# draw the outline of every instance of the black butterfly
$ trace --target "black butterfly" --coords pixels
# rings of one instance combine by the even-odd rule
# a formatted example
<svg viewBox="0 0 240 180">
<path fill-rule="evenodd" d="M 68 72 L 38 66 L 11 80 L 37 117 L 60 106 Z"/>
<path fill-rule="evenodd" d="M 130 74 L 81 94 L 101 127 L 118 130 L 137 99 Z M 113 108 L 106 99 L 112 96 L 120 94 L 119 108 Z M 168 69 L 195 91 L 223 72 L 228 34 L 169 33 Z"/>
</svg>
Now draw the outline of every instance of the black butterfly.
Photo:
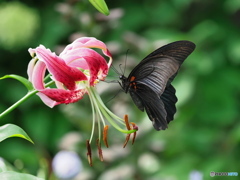
<svg viewBox="0 0 240 180">
<path fill-rule="evenodd" d="M 189 41 L 177 41 L 161 47 L 150 54 L 141 61 L 131 72 L 127 78 L 123 75 L 119 77 L 121 81 L 119 83 L 125 92 L 128 93 L 129 92 L 136 106 L 142 111 L 146 111 L 150 120 L 153 122 L 153 125 L 156 130 L 163 130 L 167 128 L 169 122 L 173 120 L 173 117 L 176 112 L 175 102 L 177 102 L 177 98 L 175 94 L 175 88 L 171 84 L 171 83 L 177 74 L 178 70 L 185 59 L 193 52 L 195 48 L 195 44 Z"/>
</svg>

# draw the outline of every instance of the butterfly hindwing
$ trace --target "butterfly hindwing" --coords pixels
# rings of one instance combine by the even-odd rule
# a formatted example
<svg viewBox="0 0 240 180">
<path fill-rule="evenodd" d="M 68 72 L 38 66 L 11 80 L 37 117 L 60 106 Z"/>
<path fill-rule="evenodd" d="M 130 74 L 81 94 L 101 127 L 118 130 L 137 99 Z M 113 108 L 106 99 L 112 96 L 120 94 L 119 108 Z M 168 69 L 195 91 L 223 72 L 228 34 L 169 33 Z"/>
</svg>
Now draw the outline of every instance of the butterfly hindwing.
<svg viewBox="0 0 240 180">
<path fill-rule="evenodd" d="M 140 84 L 137 87 L 137 91 L 136 91 L 132 89 L 130 90 L 130 94 L 135 104 L 139 109 L 143 111 L 144 110 L 146 111 L 149 118 L 152 122 L 155 129 L 158 130 L 166 129 L 167 127 L 167 120 L 166 122 L 167 113 L 165 109 L 164 103 L 160 98 L 159 100 L 158 94 L 157 94 L 150 88 L 144 85 Z"/>
<path fill-rule="evenodd" d="M 165 89 L 163 93 L 160 97 L 164 104 L 165 109 L 167 113 L 167 115 L 166 119 L 168 123 L 173 120 L 173 117 L 176 112 L 176 107 L 175 105 L 178 99 L 177 98 L 175 94 L 176 91 L 174 87 L 170 84 L 165 88 Z"/>
<path fill-rule="evenodd" d="M 132 90 L 129 91 L 129 92 L 131 96 L 133 101 L 138 108 L 142 111 L 144 111 L 144 100 L 141 100 L 143 99 L 139 96 L 140 95 Z"/>
</svg>

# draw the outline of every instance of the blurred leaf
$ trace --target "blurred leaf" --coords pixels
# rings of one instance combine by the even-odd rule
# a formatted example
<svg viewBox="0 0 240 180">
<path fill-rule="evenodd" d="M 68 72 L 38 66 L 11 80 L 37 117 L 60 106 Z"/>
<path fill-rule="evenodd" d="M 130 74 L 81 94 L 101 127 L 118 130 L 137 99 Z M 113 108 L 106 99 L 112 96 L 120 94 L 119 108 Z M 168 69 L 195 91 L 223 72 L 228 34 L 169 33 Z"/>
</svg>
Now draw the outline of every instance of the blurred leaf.
<svg viewBox="0 0 240 180">
<path fill-rule="evenodd" d="M 13 137 L 19 137 L 27 140 L 34 144 L 34 143 L 26 133 L 23 129 L 15 125 L 11 124 L 7 124 L 5 125 L 0 127 L 0 142 L 8 138 Z"/>
<path fill-rule="evenodd" d="M 3 180 L 44 180 L 44 179 L 36 177 L 37 176 L 33 176 L 28 174 L 19 173 L 12 171 L 7 171 L 0 173 L 0 179 Z"/>
<path fill-rule="evenodd" d="M 0 173 L 6 171 L 13 171 L 14 170 L 13 166 L 4 159 L 0 157 Z"/>
<path fill-rule="evenodd" d="M 109 11 L 107 6 L 104 0 L 89 0 L 90 2 L 97 10 L 105 15 L 109 15 Z"/>
<path fill-rule="evenodd" d="M 25 78 L 21 76 L 12 74 L 13 75 L 6 75 L 2 77 L 0 77 L 0 81 L 2 79 L 11 78 L 15 79 L 22 83 L 29 91 L 33 90 L 33 88 L 32 83 Z"/>
</svg>

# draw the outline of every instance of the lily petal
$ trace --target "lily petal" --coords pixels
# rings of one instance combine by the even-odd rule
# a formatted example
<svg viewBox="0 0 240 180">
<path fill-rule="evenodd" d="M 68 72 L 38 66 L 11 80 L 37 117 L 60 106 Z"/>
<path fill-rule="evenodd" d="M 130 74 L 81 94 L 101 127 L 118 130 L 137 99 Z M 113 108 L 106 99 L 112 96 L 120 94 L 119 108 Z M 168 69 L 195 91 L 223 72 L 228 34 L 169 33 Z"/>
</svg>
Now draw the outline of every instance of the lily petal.
<svg viewBox="0 0 240 180">
<path fill-rule="evenodd" d="M 45 88 L 44 85 L 44 78 L 46 70 L 46 64 L 45 66 L 44 62 L 40 61 L 37 61 L 32 72 L 31 81 L 32 82 L 35 89 L 40 90 L 44 89 Z"/>
<path fill-rule="evenodd" d="M 36 94 L 42 99 L 42 100 L 44 103 L 50 107 L 54 107 L 55 105 L 62 104 L 67 104 L 76 102 L 81 99 L 83 98 L 83 96 L 86 92 L 86 90 L 84 89 L 74 91 L 59 89 L 52 89 L 48 88 L 43 90 Z"/>
<path fill-rule="evenodd" d="M 37 48 L 36 49 L 36 55 L 40 61 L 44 62 L 47 67 L 48 71 L 52 74 L 54 79 L 64 84 L 67 88 L 67 89 L 72 90 L 76 89 L 76 81 L 88 80 L 87 79 L 87 77 L 78 69 L 77 68 L 68 66 L 64 61 L 64 60 L 57 56 L 48 49 L 47 49 L 44 47 L 39 47 Z"/>
<path fill-rule="evenodd" d="M 27 70 L 28 78 L 29 81 L 32 82 L 32 77 L 34 69 L 37 59 L 38 58 L 31 58 L 33 59 L 29 62 Z"/>
<path fill-rule="evenodd" d="M 37 93 L 37 94 L 43 102 L 43 103 L 51 108 L 52 108 L 57 105 L 61 103 L 59 103 L 53 100 L 44 94 L 40 92 Z"/>
<path fill-rule="evenodd" d="M 60 56 L 64 56 L 63 55 L 68 53 L 69 50 L 83 48 L 97 48 L 102 49 L 103 53 L 110 58 L 108 65 L 109 68 L 112 62 L 112 58 L 111 58 L 112 56 L 108 49 L 107 48 L 107 47 L 103 42 L 96 39 L 97 38 L 89 37 L 83 37 L 81 38 L 76 39 L 73 43 L 69 44 L 60 55 Z"/>
<path fill-rule="evenodd" d="M 73 66 L 84 69 L 89 69 L 90 71 L 91 78 L 90 82 L 91 86 L 96 79 L 103 80 L 104 80 L 108 72 L 109 67 L 105 59 L 99 54 L 95 51 L 91 49 L 83 48 L 78 48 L 80 49 L 75 49 L 70 52 L 69 52 L 67 56 L 64 56 L 64 60 L 66 61 L 68 65 Z M 78 55 L 80 54 L 81 56 Z"/>
</svg>

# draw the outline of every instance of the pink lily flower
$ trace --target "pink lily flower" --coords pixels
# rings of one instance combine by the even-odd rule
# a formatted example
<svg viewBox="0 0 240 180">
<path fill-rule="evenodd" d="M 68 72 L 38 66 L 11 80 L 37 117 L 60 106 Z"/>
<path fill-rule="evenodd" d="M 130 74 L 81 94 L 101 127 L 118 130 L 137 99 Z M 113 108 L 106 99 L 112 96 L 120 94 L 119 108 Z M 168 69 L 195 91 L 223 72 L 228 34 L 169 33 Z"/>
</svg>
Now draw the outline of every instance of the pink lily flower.
<svg viewBox="0 0 240 180">
<path fill-rule="evenodd" d="M 91 149 L 90 144 L 93 137 L 96 121 L 98 122 L 99 136 L 97 143 L 100 159 L 103 160 L 102 152 L 100 144 L 101 130 L 100 119 L 104 127 L 103 134 L 103 138 L 104 144 L 108 147 L 107 137 L 108 125 L 105 124 L 105 119 L 114 127 L 121 132 L 128 134 L 124 146 L 125 147 L 132 132 L 134 134 L 133 141 L 134 141 L 138 127 L 133 123 L 129 124 L 127 115 L 124 120 L 114 114 L 105 106 L 96 90 L 95 85 L 100 81 L 104 81 L 107 75 L 112 62 L 112 56 L 104 43 L 92 37 L 84 37 L 76 40 L 65 48 L 59 56 L 47 49 L 42 45 L 41 45 L 34 49 L 30 48 L 29 52 L 33 59 L 29 62 L 27 74 L 28 73 L 29 80 L 33 85 L 34 89 L 38 91 L 37 94 L 45 104 L 51 108 L 59 104 L 67 104 L 76 102 L 83 98 L 83 95 L 87 93 L 90 100 L 93 113 L 93 125 L 90 140 L 87 140 L 87 147 L 88 151 L 87 154 L 90 166 L 92 164 Z M 108 63 L 104 57 L 91 48 L 101 49 L 104 55 L 109 58 Z M 127 130 L 122 129 L 118 124 L 119 123 L 127 127 Z M 51 81 L 47 83 L 45 81 L 49 79 L 50 76 Z M 57 86 L 55 88 L 49 87 L 53 85 Z M 46 76 L 46 71 L 50 74 Z M 117 124 L 114 120 L 118 122 Z"/>
<path fill-rule="evenodd" d="M 108 73 L 109 68 L 112 62 L 112 58 L 110 53 L 104 43 L 94 38 L 84 37 L 76 40 L 71 44 L 67 46 L 59 56 L 47 49 L 42 45 L 34 49 L 30 48 L 29 50 L 30 54 L 34 57 L 30 62 L 28 67 L 28 71 L 29 81 L 33 83 L 34 88 L 39 91 L 37 94 L 42 100 L 44 103 L 50 107 L 54 107 L 56 105 L 65 103 L 66 104 L 75 102 L 81 99 L 87 91 L 85 87 L 88 86 L 93 86 L 100 80 L 104 80 Z M 57 88 L 46 88 L 44 81 L 46 70 L 51 74 L 51 77 L 55 84 Z M 105 59 L 98 53 L 90 48 L 97 48 L 101 49 L 104 54 L 110 58 L 108 64 Z"/>
</svg>

